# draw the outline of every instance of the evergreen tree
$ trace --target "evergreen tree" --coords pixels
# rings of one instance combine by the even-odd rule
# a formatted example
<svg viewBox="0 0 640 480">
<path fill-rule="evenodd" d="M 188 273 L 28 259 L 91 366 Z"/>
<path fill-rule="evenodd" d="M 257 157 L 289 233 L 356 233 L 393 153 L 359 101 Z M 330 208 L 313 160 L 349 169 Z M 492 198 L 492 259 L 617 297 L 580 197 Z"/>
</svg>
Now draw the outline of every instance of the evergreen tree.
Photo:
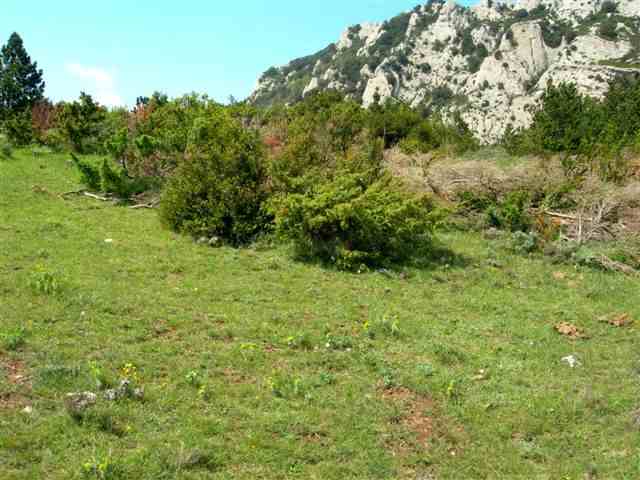
<svg viewBox="0 0 640 480">
<path fill-rule="evenodd" d="M 22 112 L 44 98 L 45 83 L 43 79 L 43 72 L 37 68 L 37 62 L 33 62 L 24 47 L 23 40 L 17 33 L 13 33 L 6 44 L 2 48 L 0 52 L 0 120 Z"/>
</svg>

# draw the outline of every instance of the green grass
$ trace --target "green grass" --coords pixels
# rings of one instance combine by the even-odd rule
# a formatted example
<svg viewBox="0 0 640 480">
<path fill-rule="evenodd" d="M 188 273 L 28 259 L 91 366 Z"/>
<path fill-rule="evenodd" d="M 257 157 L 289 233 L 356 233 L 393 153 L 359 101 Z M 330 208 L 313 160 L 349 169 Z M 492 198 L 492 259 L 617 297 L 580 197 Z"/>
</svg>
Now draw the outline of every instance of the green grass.
<svg viewBox="0 0 640 480">
<path fill-rule="evenodd" d="M 129 209 L 81 197 L 59 198 L 58 193 L 77 189 L 77 174 L 64 156 L 15 151 L 12 159 L 0 161 L 0 352 L 0 478 L 245 479 L 412 479 L 523 478 L 582 479 L 590 473 L 600 478 L 632 479 L 640 477 L 639 434 L 634 414 L 640 407 L 637 327 L 615 328 L 599 321 L 599 317 L 627 313 L 640 322 L 639 280 L 601 272 L 551 265 L 541 258 L 517 256 L 473 233 L 445 232 L 440 237 L 457 255 L 428 270 L 348 274 L 290 260 L 286 249 L 264 243 L 247 249 L 209 248 L 160 228 L 155 211 Z M 65 411 L 64 395 L 118 382 L 123 369 L 134 367 L 146 399 L 101 400 L 82 419 L 74 419 Z M 563 320 L 584 328 L 590 339 L 572 341 L 554 332 L 553 325 Z M 582 365 L 572 369 L 560 358 L 574 354 Z"/>
</svg>

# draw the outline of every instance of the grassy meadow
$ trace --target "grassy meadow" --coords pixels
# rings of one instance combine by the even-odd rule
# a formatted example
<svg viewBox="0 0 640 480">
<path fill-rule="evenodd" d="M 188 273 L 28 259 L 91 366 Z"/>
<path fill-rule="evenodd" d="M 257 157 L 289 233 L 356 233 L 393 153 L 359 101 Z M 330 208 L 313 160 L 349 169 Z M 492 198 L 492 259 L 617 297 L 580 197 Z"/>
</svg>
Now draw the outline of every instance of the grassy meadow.
<svg viewBox="0 0 640 480">
<path fill-rule="evenodd" d="M 353 274 L 295 261 L 285 247 L 264 240 L 247 249 L 213 248 L 161 228 L 155 210 L 130 208 L 75 195 L 59 196 L 79 188 L 77 172 L 67 156 L 19 149 L 8 159 L 0 159 L 0 479 L 17 479 L 419 479 L 632 479 L 640 477 L 640 359 L 639 355 L 640 289 L 638 278 L 552 263 L 541 255 L 523 256 L 512 253 L 500 240 L 488 240 L 478 233 L 451 230 L 439 233 L 439 242 L 451 250 L 428 268 Z M 144 389 L 144 399 L 105 400 L 99 388 L 116 385 L 125 376 Z M 99 401 L 80 417 L 73 417 L 64 406 L 67 393 L 97 392 Z M 579 327 L 585 338 L 570 338 L 553 330 L 562 321 Z M 625 315 L 637 322 L 620 328 L 605 321 Z M 562 358 L 573 355 L 577 362 L 573 368 Z"/>
</svg>

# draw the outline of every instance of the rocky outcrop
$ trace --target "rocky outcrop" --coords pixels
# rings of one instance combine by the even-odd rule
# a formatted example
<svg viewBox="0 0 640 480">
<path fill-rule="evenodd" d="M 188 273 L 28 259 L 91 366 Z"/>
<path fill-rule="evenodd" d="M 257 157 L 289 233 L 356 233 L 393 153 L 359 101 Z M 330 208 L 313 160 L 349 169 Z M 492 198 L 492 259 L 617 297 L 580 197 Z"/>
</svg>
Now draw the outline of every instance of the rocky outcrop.
<svg viewBox="0 0 640 480">
<path fill-rule="evenodd" d="M 610 81 L 617 76 L 640 68 L 640 0 L 521 0 L 518 4 L 483 0 L 472 8 L 463 8 L 452 1 L 427 3 L 383 23 L 366 23 L 348 28 L 336 43 L 313 55 L 295 60 L 283 67 L 270 69 L 262 77 L 249 100 L 257 104 L 291 103 L 319 89 L 338 89 L 367 106 L 375 102 L 398 101 L 439 111 L 447 117 L 457 111 L 482 141 L 489 143 L 500 139 L 507 128 L 525 126 L 530 122 L 529 106 L 537 101 L 548 82 L 574 82 L 585 93 L 598 97 L 606 92 Z"/>
</svg>

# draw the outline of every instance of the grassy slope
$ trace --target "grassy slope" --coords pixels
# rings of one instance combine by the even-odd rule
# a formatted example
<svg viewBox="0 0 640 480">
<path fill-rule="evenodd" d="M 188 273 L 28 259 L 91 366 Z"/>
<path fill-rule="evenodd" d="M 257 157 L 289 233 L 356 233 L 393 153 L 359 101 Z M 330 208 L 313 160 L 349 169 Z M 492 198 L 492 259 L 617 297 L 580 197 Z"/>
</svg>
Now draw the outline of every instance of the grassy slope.
<svg viewBox="0 0 640 480">
<path fill-rule="evenodd" d="M 386 478 L 423 478 L 430 471 L 438 478 L 581 478 L 594 468 L 601 478 L 637 478 L 640 473 L 637 430 L 633 425 L 633 413 L 638 407 L 638 328 L 615 328 L 598 321 L 599 316 L 628 313 L 640 321 L 638 281 L 605 273 L 549 265 L 540 259 L 514 256 L 471 233 L 451 233 L 441 236 L 465 260 L 426 271 L 410 271 L 409 279 L 378 273 L 354 275 L 293 262 L 281 248 L 210 249 L 161 229 L 154 212 L 115 207 L 86 198 L 61 199 L 53 194 L 77 188 L 75 172 L 62 156 L 35 157 L 24 151 L 11 160 L 0 160 L 0 335 L 25 326 L 26 343 L 17 350 L 0 351 L 0 381 L 0 478 L 80 478 L 85 462 L 106 459 L 114 468 L 112 478 Z M 77 423 L 65 412 L 62 399 L 69 391 L 96 390 L 87 365 L 93 360 L 115 379 L 125 363 L 135 364 L 146 391 L 146 401 L 101 402 L 96 408 L 100 421 Z M 39 267 L 54 273 L 63 286 L 57 295 L 40 295 L 29 285 Z M 560 320 L 574 323 L 589 332 L 590 340 L 571 341 L 556 334 L 551 326 Z M 203 396 L 185 377 L 194 370 L 208 394 Z M 289 338 L 305 334 L 312 348 L 295 348 Z M 560 358 L 574 353 L 583 365 L 571 370 Z M 398 336 L 393 329 L 376 326 L 384 318 L 397 318 Z M 366 320 L 379 332 L 373 339 L 363 331 Z M 33 414 L 21 412 L 26 405 L 33 406 Z M 34 184 L 52 193 L 35 192 Z M 385 391 L 383 384 L 398 386 Z"/>
</svg>

